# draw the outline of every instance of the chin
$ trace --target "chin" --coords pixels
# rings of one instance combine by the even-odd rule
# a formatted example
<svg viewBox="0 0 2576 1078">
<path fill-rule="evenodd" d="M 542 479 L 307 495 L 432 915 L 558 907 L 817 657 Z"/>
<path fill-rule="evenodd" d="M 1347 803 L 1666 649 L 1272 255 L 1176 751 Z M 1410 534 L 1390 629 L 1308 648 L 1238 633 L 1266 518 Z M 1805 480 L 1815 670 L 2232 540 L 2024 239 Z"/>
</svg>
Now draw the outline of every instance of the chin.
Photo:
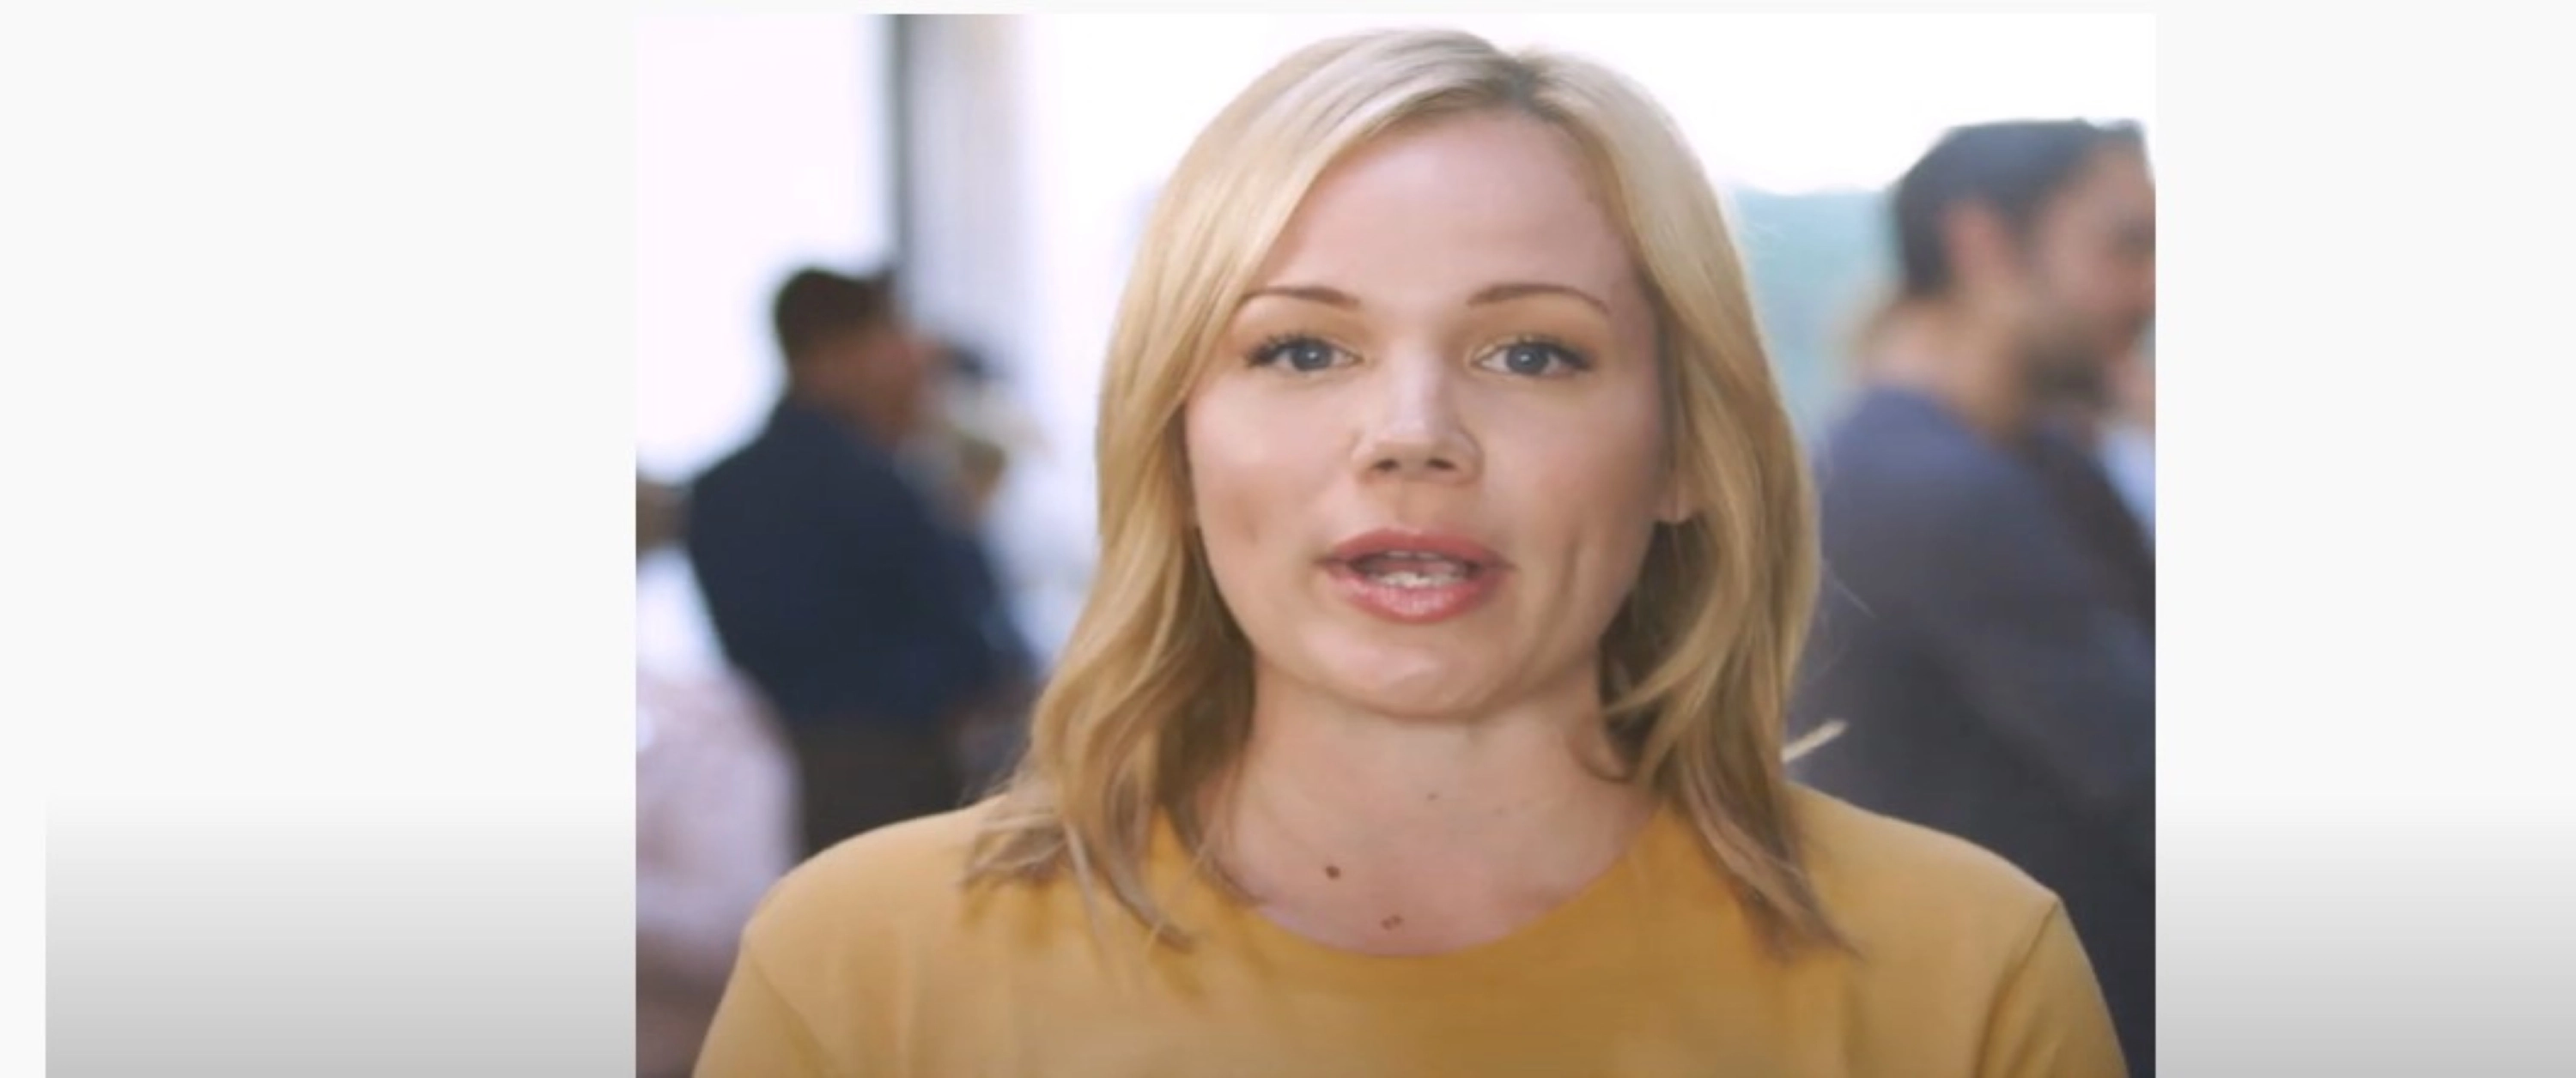
<svg viewBox="0 0 2576 1078">
<path fill-rule="evenodd" d="M 1471 718 L 1490 707 L 1509 673 L 1490 654 L 1470 656 L 1446 653 L 1446 649 L 1397 649 L 1379 645 L 1346 649 L 1345 656 L 1326 656 L 1318 666 L 1325 675 L 1312 681 L 1316 688 L 1357 708 L 1397 718 L 1428 720 Z"/>
<path fill-rule="evenodd" d="M 1363 686 L 1332 686 L 1328 689 L 1358 709 L 1396 719 L 1422 722 L 1473 720 L 1488 709 L 1482 707 L 1493 695 L 1479 687 L 1402 685 L 1396 686 L 1367 685 Z"/>
</svg>

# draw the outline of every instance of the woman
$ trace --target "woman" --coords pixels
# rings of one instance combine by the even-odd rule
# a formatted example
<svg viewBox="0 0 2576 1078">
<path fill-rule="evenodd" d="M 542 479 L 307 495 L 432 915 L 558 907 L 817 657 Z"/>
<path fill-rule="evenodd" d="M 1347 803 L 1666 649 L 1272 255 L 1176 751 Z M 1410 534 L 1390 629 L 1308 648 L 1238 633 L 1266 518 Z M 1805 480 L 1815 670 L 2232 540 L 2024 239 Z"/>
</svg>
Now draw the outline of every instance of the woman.
<svg viewBox="0 0 2576 1078">
<path fill-rule="evenodd" d="M 1095 592 L 1036 713 L 1026 762 L 994 800 L 861 836 L 800 867 L 756 915 L 700 1070 L 701 1075 L 1584 1074 L 2117 1075 L 2118 1055 L 2081 949 L 2051 895 L 1981 850 L 1790 788 L 1781 777 L 1781 711 L 1817 574 L 1808 491 L 1718 204 L 1680 137 L 1638 90 L 1595 65 L 1549 55 L 1509 56 L 1463 33 L 1366 35 L 1308 47 L 1260 78 L 1196 141 L 1155 212 L 1113 339 L 1100 421 L 1102 564 Z"/>
</svg>

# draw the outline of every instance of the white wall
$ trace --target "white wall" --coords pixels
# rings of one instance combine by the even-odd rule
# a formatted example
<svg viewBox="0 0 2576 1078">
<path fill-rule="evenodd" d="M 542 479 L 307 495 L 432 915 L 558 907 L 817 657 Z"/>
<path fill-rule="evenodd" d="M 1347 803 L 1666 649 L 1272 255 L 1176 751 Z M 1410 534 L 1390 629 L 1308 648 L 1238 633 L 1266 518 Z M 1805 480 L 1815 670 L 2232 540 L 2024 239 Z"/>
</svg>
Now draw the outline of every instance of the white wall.
<svg viewBox="0 0 2576 1078">
<path fill-rule="evenodd" d="M 659 478 L 684 479 L 754 431 L 782 381 L 766 310 L 773 290 L 795 265 L 809 260 L 846 268 L 867 268 L 885 258 L 893 244 L 887 17 L 846 15 L 744 16 L 692 15 L 639 18 L 637 32 L 637 248 L 638 330 L 636 434 L 639 465 Z"/>
</svg>

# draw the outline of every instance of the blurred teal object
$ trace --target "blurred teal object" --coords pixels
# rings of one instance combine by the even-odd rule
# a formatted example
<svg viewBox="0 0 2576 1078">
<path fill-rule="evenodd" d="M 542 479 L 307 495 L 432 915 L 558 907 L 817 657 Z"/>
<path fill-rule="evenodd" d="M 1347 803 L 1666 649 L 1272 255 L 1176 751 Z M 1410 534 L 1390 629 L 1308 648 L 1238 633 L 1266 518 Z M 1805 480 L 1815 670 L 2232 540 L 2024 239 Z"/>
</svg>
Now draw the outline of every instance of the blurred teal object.
<svg viewBox="0 0 2576 1078">
<path fill-rule="evenodd" d="M 1846 390 L 1842 377 L 1851 333 L 1893 273 L 1884 191 L 1850 190 L 1787 194 L 1740 188 L 1727 194 L 1748 263 L 1754 301 L 1789 410 L 1802 433 L 1817 433 Z"/>
</svg>

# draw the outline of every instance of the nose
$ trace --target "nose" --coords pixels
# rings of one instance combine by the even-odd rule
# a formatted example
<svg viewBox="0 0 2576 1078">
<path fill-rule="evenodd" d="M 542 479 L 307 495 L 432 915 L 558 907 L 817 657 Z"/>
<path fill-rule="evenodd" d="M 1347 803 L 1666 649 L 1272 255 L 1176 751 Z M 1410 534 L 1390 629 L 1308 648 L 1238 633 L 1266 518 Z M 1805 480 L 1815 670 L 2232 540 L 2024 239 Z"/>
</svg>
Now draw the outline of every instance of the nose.
<svg viewBox="0 0 2576 1078">
<path fill-rule="evenodd" d="M 1355 464 L 1367 474 L 1400 478 L 1462 481 L 1475 479 L 1481 472 L 1481 452 L 1458 407 L 1456 373 L 1435 356 L 1406 357 L 1380 365 L 1370 380 L 1366 419 L 1355 449 Z"/>
</svg>

